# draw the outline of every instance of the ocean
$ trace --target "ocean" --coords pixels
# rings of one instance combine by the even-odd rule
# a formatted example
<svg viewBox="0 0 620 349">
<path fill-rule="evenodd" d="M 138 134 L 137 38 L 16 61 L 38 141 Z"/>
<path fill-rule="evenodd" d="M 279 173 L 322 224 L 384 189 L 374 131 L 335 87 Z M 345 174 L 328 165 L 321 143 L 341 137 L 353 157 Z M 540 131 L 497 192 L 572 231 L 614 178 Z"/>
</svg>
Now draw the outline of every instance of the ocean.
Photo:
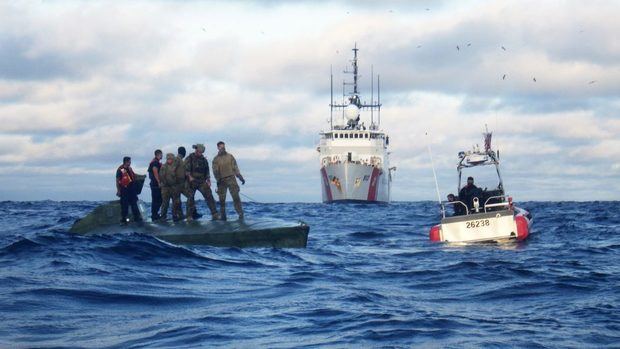
<svg viewBox="0 0 620 349">
<path fill-rule="evenodd" d="M 412 348 L 620 348 L 620 202 L 525 202 L 520 205 L 534 215 L 533 231 L 526 242 L 502 245 L 452 246 L 428 242 L 428 229 L 439 220 L 437 205 L 431 202 L 398 202 L 388 205 L 295 203 L 275 204 L 245 203 L 247 215 L 304 221 L 311 226 L 307 249 L 219 248 L 204 246 L 177 246 L 140 234 L 83 237 L 67 233 L 73 222 L 97 206 L 99 202 L 0 202 L 0 348 L 201 348 L 205 347 L 262 348 Z M 201 200 L 200 210 L 207 211 Z"/>
</svg>

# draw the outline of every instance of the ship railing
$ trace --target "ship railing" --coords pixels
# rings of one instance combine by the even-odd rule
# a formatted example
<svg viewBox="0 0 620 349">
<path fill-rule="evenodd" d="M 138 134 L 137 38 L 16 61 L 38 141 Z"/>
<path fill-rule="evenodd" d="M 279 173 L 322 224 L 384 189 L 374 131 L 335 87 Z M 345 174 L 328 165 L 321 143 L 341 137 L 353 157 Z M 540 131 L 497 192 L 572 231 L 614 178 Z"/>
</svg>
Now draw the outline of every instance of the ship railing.
<svg viewBox="0 0 620 349">
<path fill-rule="evenodd" d="M 510 208 L 512 205 L 512 201 L 511 197 L 504 195 L 500 195 L 496 196 L 492 196 L 486 199 L 485 203 L 484 204 L 484 212 L 486 213 L 488 209 L 490 209 L 498 207 L 503 207 Z M 501 202 L 489 204 L 489 200 L 497 199 L 502 200 Z"/>
<path fill-rule="evenodd" d="M 458 204 L 462 205 L 465 209 L 465 215 L 469 215 L 469 209 L 466 204 L 461 201 L 455 200 L 457 201 L 442 201 L 441 204 L 442 208 L 442 212 L 443 218 L 446 218 L 446 211 L 445 206 L 447 205 L 451 205 L 453 206 Z"/>
</svg>

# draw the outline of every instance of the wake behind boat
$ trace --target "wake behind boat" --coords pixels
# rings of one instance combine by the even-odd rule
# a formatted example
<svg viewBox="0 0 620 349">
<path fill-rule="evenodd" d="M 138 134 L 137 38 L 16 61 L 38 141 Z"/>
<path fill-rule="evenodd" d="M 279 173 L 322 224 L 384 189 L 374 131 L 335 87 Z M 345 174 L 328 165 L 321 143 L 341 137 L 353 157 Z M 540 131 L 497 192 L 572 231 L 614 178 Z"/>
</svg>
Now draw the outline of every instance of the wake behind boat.
<svg viewBox="0 0 620 349">
<path fill-rule="evenodd" d="M 524 241 L 529 235 L 532 222 L 532 217 L 530 213 L 514 204 L 511 197 L 506 195 L 500 171 L 499 153 L 491 149 L 492 132 L 483 132 L 485 143 L 483 152 L 477 146 L 471 151 L 459 153 L 459 162 L 457 168 L 459 177 L 458 186 L 459 197 L 449 201 L 440 201 L 442 217 L 440 224 L 433 226 L 430 231 L 430 241 L 436 241 L 458 243 L 487 242 Z M 473 183 L 473 177 L 468 177 L 468 186 L 461 188 L 463 170 L 494 165 L 499 182 L 496 188 L 490 190 L 477 188 Z M 454 216 L 446 216 L 446 206 L 454 208 Z"/>
</svg>

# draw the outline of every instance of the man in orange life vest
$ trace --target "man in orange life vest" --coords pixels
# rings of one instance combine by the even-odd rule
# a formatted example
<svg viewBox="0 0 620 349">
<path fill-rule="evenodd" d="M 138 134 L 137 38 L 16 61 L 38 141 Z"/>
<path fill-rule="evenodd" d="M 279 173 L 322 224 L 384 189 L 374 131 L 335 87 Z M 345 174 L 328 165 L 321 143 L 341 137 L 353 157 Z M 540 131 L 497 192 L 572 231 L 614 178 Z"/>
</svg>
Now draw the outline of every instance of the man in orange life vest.
<svg viewBox="0 0 620 349">
<path fill-rule="evenodd" d="M 116 172 L 116 183 L 117 191 L 116 195 L 120 197 L 121 209 L 121 223 L 125 225 L 128 221 L 128 214 L 129 206 L 131 206 L 133 218 L 135 222 L 141 222 L 142 218 L 137 203 L 138 197 L 136 181 L 136 176 L 131 166 L 131 158 L 127 156 L 123 158 L 123 164 L 119 166 Z"/>
</svg>

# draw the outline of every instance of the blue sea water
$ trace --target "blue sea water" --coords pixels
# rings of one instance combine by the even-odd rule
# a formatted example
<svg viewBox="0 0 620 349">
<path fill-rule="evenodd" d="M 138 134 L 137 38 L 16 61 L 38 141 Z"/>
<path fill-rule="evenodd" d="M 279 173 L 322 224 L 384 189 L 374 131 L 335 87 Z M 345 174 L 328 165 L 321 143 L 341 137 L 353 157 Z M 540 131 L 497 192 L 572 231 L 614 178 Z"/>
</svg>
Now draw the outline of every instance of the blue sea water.
<svg viewBox="0 0 620 349">
<path fill-rule="evenodd" d="M 529 202 L 521 204 L 535 216 L 533 233 L 525 243 L 504 245 L 450 246 L 428 242 L 428 231 L 438 218 L 436 205 L 430 202 L 406 202 L 389 205 L 257 204 L 246 204 L 248 215 L 305 220 L 311 227 L 307 249 L 246 249 L 172 245 L 141 234 L 82 237 L 67 232 L 73 222 L 99 204 L 95 202 L 42 202 L 0 202 L 0 347 L 101 347 L 110 348 L 207 347 L 312 347 L 537 348 L 620 348 L 620 212 L 618 202 Z"/>
</svg>

